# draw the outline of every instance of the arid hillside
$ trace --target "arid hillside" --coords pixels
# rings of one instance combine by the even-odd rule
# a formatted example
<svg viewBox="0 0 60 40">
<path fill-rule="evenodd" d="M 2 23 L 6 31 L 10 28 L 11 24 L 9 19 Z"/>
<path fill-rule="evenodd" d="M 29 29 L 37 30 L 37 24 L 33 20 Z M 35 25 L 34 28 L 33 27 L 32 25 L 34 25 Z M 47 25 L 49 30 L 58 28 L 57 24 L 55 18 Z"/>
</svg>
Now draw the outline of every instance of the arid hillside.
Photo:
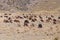
<svg viewBox="0 0 60 40">
<path fill-rule="evenodd" d="M 60 0 L 0 0 L 0 40 L 60 40 Z"/>
</svg>

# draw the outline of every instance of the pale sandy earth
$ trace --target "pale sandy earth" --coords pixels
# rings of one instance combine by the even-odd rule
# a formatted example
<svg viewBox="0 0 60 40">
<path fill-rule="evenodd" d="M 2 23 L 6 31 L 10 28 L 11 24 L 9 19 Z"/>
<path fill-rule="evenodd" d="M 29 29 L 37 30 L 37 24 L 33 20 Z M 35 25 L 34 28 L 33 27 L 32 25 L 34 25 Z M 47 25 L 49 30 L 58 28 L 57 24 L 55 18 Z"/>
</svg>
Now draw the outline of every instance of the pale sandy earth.
<svg viewBox="0 0 60 40">
<path fill-rule="evenodd" d="M 43 26 L 42 28 L 38 28 L 36 25 L 35 27 L 29 26 L 24 27 L 23 25 L 23 21 L 26 19 L 22 19 L 21 22 L 22 27 L 21 25 L 21 27 L 17 25 L 21 23 L 13 23 L 15 22 L 11 23 L 4 23 L 3 20 L 7 18 L 3 17 L 2 18 L 0 17 L 0 40 L 60 40 L 60 19 L 58 19 L 58 16 L 60 16 L 60 0 L 46 0 L 48 1 L 44 0 L 35 0 L 39 3 L 34 4 L 36 2 L 33 3 L 33 1 L 31 1 L 33 4 L 33 5 L 29 5 L 28 8 L 30 8 L 26 11 L 17 10 L 16 8 L 12 8 L 10 9 L 8 8 L 10 7 L 6 7 L 9 9 L 8 11 L 4 10 L 0 10 L 0 16 L 5 16 L 4 15 L 5 13 L 9 14 L 13 14 L 9 16 L 10 15 L 7 15 L 13 19 L 15 19 L 15 16 L 21 15 L 20 16 L 23 14 L 32 14 L 37 16 L 40 15 L 42 16 L 44 21 L 46 22 L 42 23 L 42 22 L 40 23 L 44 25 Z M 51 20 L 49 23 L 44 20 L 46 20 L 45 16 L 49 16 L 52 15 L 54 16 L 54 19 L 58 20 L 57 23 L 58 24 L 53 24 Z M 38 19 L 38 22 L 36 22 L 37 25 L 39 22 L 39 18 L 36 19 Z M 52 17 L 52 19 L 53 19 L 53 18 Z"/>
</svg>

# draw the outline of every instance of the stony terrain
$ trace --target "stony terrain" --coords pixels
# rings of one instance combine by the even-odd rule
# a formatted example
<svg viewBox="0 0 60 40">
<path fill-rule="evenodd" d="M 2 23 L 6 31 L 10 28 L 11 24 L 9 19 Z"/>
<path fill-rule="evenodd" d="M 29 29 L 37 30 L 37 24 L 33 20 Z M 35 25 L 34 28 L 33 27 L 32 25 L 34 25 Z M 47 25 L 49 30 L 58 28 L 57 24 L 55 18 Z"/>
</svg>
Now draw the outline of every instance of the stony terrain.
<svg viewBox="0 0 60 40">
<path fill-rule="evenodd" d="M 59 6 L 60 2 L 59 4 L 60 0 L 0 0 L 0 40 L 60 40 L 60 4 Z"/>
<path fill-rule="evenodd" d="M 37 11 L 46 10 L 51 11 L 55 9 L 60 7 L 60 0 L 0 0 L 0 10 L 11 11 L 13 8 L 13 11 L 17 11 L 15 10 L 20 11 L 18 10 L 23 11 L 35 11 L 33 10 Z"/>
</svg>

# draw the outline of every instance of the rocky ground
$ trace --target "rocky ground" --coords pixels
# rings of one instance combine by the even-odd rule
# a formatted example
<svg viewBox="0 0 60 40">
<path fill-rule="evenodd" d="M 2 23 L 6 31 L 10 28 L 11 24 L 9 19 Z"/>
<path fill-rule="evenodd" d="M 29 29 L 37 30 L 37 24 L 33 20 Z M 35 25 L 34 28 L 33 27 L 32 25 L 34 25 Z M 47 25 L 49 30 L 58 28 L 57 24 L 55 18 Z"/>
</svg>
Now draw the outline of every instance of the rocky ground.
<svg viewBox="0 0 60 40">
<path fill-rule="evenodd" d="M 0 0 L 0 40 L 60 40 L 60 4 L 59 6 L 60 2 L 59 4 L 60 0 Z"/>
</svg>

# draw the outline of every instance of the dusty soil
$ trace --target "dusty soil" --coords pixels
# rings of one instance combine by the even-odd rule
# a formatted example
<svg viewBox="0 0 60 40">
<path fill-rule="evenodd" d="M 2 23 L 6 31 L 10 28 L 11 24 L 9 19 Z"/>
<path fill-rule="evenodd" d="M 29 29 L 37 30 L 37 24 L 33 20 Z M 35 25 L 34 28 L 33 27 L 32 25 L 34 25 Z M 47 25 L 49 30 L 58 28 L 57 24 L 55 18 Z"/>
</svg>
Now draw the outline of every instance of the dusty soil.
<svg viewBox="0 0 60 40">
<path fill-rule="evenodd" d="M 60 40 L 60 0 L 0 0 L 0 40 Z"/>
</svg>

